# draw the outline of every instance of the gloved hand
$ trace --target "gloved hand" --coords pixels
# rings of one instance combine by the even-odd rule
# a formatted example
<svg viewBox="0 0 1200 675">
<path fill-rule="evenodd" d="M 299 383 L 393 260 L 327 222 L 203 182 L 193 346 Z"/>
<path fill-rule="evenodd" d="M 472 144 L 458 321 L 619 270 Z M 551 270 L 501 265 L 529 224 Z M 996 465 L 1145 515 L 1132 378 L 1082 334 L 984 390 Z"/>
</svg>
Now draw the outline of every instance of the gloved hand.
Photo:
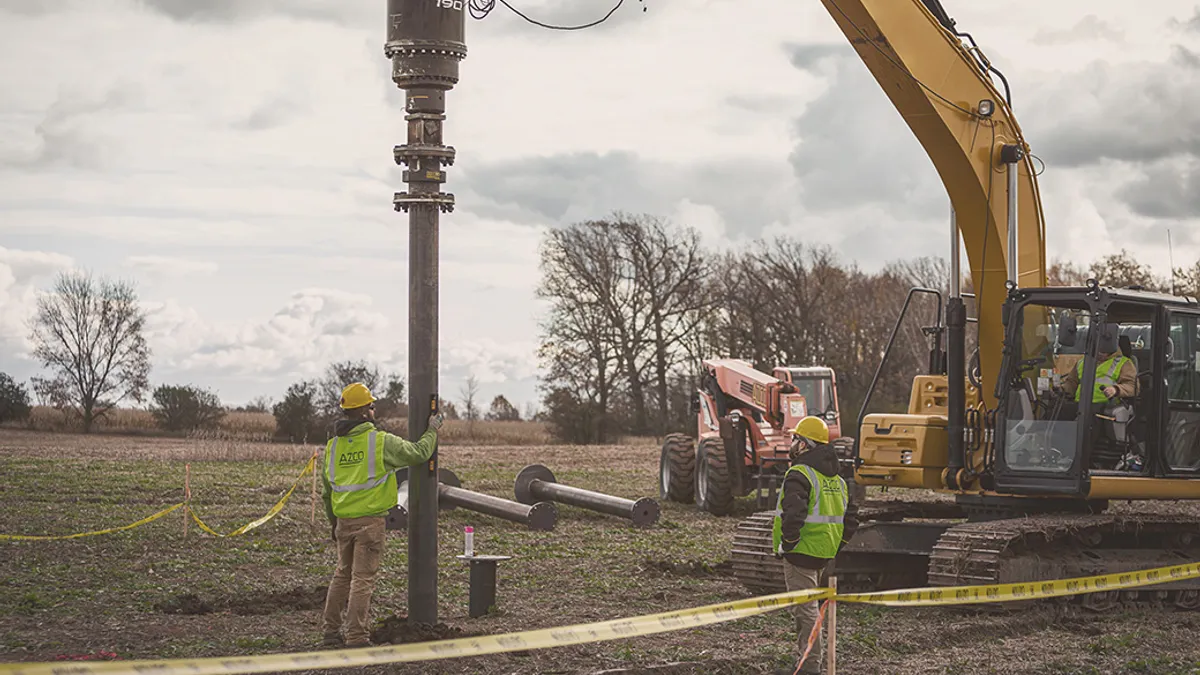
<svg viewBox="0 0 1200 675">
<path fill-rule="evenodd" d="M 444 423 L 445 419 L 442 413 L 438 412 L 430 415 L 428 426 L 436 432 L 440 430 Z"/>
<path fill-rule="evenodd" d="M 335 519 L 331 521 L 331 540 L 336 543 L 337 539 L 336 536 L 337 520 Z"/>
</svg>

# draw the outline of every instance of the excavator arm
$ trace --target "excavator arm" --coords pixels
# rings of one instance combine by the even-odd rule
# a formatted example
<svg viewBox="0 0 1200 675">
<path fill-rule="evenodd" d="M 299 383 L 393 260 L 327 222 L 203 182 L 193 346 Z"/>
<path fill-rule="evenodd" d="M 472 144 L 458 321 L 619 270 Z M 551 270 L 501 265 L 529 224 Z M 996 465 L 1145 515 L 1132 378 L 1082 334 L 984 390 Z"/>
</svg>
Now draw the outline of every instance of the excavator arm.
<svg viewBox="0 0 1200 675">
<path fill-rule="evenodd" d="M 1000 319 L 1009 273 L 1009 183 L 1004 146 L 1020 147 L 1020 157 L 1016 164 L 1017 286 L 1041 287 L 1046 285 L 1044 222 L 1036 176 L 1026 144 L 1006 96 L 999 91 L 989 75 L 990 64 L 966 33 L 959 33 L 938 0 L 820 0 L 928 154 L 946 189 L 965 247 L 976 298 L 979 338 L 980 373 L 989 380 L 1000 370 L 1004 330 Z M 981 392 L 988 407 L 995 406 L 990 385 Z"/>
</svg>

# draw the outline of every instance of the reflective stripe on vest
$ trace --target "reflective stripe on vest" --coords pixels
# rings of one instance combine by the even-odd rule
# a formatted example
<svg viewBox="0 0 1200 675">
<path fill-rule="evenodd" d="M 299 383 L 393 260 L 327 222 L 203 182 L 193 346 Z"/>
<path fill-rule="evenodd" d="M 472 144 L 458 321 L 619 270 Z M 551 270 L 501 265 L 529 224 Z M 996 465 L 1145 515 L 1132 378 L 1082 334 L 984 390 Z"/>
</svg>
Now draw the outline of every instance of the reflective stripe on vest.
<svg viewBox="0 0 1200 675">
<path fill-rule="evenodd" d="M 351 518 L 383 514 L 397 504 L 398 498 L 395 474 L 386 469 L 377 430 L 368 432 L 335 437 L 328 442 L 326 448 L 327 456 L 325 470 L 331 492 L 331 503 L 335 518 Z"/>
<path fill-rule="evenodd" d="M 377 432 L 373 431 L 368 434 L 368 444 L 367 453 L 368 471 L 367 482 L 349 485 L 339 485 L 336 481 L 336 473 L 335 458 L 337 453 L 332 451 L 336 449 L 337 437 L 331 440 L 328 455 L 328 474 L 332 490 L 336 492 L 351 492 L 372 489 L 386 482 L 390 474 L 386 474 L 380 477 L 376 478 L 376 446 Z"/>
<path fill-rule="evenodd" d="M 799 464 L 789 468 L 788 472 L 801 471 L 810 482 L 809 506 L 805 521 L 801 529 L 799 542 L 790 550 L 783 550 L 782 531 L 782 510 L 783 488 L 779 491 L 772 529 L 773 549 L 778 553 L 799 553 L 819 558 L 831 559 L 836 556 L 842 537 L 845 513 L 849 500 L 847 484 L 840 476 L 826 477 L 807 465 Z M 837 494 L 832 496 L 823 486 L 823 480 L 836 480 Z"/>
<path fill-rule="evenodd" d="M 1112 357 L 1108 360 L 1097 365 L 1092 402 L 1097 403 L 1108 402 L 1108 398 L 1103 392 L 1103 388 L 1109 386 L 1116 386 L 1119 379 L 1119 373 L 1128 359 L 1122 355 Z M 1084 362 L 1080 360 L 1077 364 L 1076 371 L 1078 382 L 1075 393 L 1075 401 L 1079 403 L 1081 391 L 1083 366 Z M 1109 364 L 1107 372 L 1101 372 L 1105 366 L 1105 362 Z"/>
</svg>

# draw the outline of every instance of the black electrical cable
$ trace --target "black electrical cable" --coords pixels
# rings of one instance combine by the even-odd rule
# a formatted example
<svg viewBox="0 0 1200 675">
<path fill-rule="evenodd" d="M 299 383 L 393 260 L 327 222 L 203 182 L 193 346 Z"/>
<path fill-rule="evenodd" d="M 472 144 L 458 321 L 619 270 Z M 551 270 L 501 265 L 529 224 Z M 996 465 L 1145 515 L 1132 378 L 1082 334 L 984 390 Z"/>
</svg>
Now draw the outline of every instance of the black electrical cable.
<svg viewBox="0 0 1200 675">
<path fill-rule="evenodd" d="M 489 15 L 495 7 L 497 1 L 512 12 L 527 22 L 546 29 L 567 31 L 580 30 L 593 27 L 605 22 L 622 6 L 625 0 L 620 0 L 600 19 L 584 24 L 572 26 L 562 26 L 549 24 L 533 19 L 514 7 L 506 0 L 469 0 L 468 7 L 473 18 L 482 19 Z"/>
<path fill-rule="evenodd" d="M 1034 174 L 1035 177 L 1042 175 L 1045 171 L 1047 166 L 1045 162 L 1038 156 L 1032 153 L 1029 153 L 1030 158 L 1037 160 L 1041 165 L 1042 168 Z"/>
<path fill-rule="evenodd" d="M 962 107 L 946 98 L 920 80 L 901 64 L 885 51 L 871 38 L 843 11 L 835 0 L 829 0 L 829 4 L 852 26 L 863 40 L 874 48 L 892 64 L 923 89 L 952 108 L 970 116 L 977 118 L 981 116 L 976 112 Z"/>
</svg>

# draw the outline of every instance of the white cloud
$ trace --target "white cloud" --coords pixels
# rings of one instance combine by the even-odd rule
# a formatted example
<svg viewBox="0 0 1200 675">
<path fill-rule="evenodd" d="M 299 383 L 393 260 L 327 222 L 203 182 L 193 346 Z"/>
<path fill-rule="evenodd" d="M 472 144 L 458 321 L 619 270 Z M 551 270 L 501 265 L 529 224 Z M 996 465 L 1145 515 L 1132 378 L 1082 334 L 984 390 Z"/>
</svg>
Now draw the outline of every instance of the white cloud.
<svg viewBox="0 0 1200 675">
<path fill-rule="evenodd" d="M 0 246 L 0 351 L 23 354 L 32 350 L 33 345 L 28 341 L 29 321 L 36 313 L 37 293 L 40 283 L 47 280 L 57 273 L 71 269 L 75 263 L 70 257 L 52 252 L 16 250 Z"/>
<path fill-rule="evenodd" d="M 156 277 L 179 277 L 197 275 L 208 275 L 216 273 L 219 268 L 219 264 L 209 261 L 200 261 L 168 256 L 150 255 L 139 255 L 126 258 L 125 265 L 141 273 Z"/>
<path fill-rule="evenodd" d="M 406 369 L 408 218 L 391 210 L 391 192 L 404 188 L 390 149 L 405 139 L 401 94 L 388 79 L 383 17 L 363 4 L 319 0 L 114 0 L 108 3 L 45 1 L 0 6 L 0 90 L 0 255 L 0 370 L 17 363 L 37 289 L 70 265 L 136 277 L 149 318 L 156 378 L 196 379 L 236 401 L 282 391 L 293 378 L 312 376 L 333 359 L 363 356 L 402 373 Z M 449 94 L 445 141 L 459 149 L 446 186 L 459 200 L 441 227 L 442 389 L 453 392 L 470 371 L 484 380 L 485 392 L 529 400 L 536 371 L 538 246 L 547 227 L 616 210 L 646 211 L 698 229 L 709 246 L 730 247 L 752 237 L 782 234 L 828 245 L 869 269 L 901 256 L 944 254 L 945 194 L 922 150 L 820 3 L 776 3 L 748 8 L 744 0 L 629 4 L 601 29 L 568 33 L 542 32 L 501 9 L 468 27 L 469 52 L 459 85 Z M 1107 0 L 1018 0 L 1004 5 L 959 2 L 949 10 L 1008 76 L 1029 142 L 1051 163 L 1042 179 L 1049 254 L 1085 262 L 1125 245 L 1146 260 L 1165 260 L 1165 226 L 1174 228 L 1176 263 L 1200 255 L 1190 189 L 1177 167 L 1195 172 L 1194 158 L 1146 165 L 1144 157 L 1194 150 L 1195 88 L 1173 86 L 1197 81 L 1184 23 L 1196 15 L 1195 0 L 1162 0 L 1151 7 Z M 587 12 L 575 2 L 529 0 L 528 10 L 569 21 Z M 87 59 L 62 59 L 63 43 Z"/>
</svg>

